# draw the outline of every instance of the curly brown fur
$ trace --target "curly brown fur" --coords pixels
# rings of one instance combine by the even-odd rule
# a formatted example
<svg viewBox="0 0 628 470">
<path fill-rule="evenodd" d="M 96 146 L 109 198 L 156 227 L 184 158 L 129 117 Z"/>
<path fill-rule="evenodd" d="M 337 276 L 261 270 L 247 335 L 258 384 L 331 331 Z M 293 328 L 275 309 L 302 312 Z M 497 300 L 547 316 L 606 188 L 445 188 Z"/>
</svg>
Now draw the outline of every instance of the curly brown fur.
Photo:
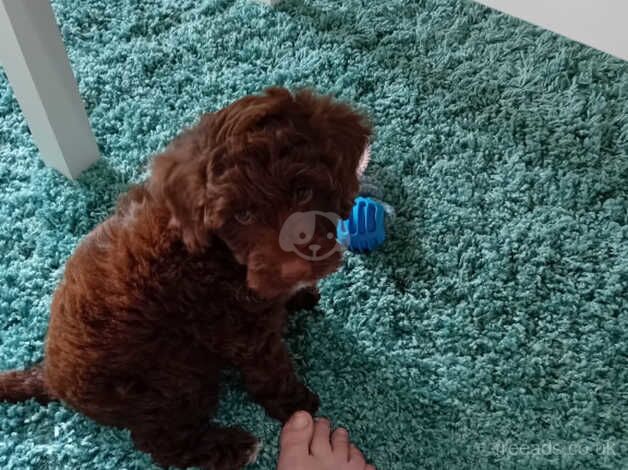
<svg viewBox="0 0 628 470">
<path fill-rule="evenodd" d="M 335 229 L 329 220 L 317 225 L 311 241 L 334 254 L 320 261 L 306 261 L 293 252 L 282 251 L 278 241 L 283 224 L 292 212 L 319 211 L 347 215 L 358 188 L 356 168 L 371 131 L 363 118 L 347 106 L 305 91 L 294 94 L 276 87 L 259 96 L 248 96 L 216 113 L 205 115 L 197 126 L 183 133 L 153 162 L 151 179 L 129 192 L 118 204 L 116 213 L 86 236 L 66 265 L 65 275 L 54 296 L 43 364 L 31 370 L 0 374 L 0 399 L 57 399 L 101 423 L 130 429 L 135 445 L 164 466 L 195 466 L 223 470 L 240 468 L 253 458 L 258 446 L 255 437 L 238 428 L 222 428 L 208 421 L 217 406 L 220 369 L 231 365 L 241 370 L 247 389 L 272 417 L 284 422 L 297 408 L 315 412 L 319 400 L 297 377 L 281 337 L 288 310 L 313 305 L 319 299 L 314 287 L 316 281 L 337 269 L 341 258 L 327 234 Z"/>
</svg>

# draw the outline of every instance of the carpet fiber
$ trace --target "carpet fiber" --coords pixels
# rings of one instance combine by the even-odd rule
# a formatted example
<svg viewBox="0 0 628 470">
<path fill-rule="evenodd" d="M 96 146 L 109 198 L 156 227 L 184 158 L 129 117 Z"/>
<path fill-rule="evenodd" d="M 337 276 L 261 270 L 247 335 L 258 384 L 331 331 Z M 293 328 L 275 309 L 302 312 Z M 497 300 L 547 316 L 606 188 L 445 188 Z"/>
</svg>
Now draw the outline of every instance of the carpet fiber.
<svg viewBox="0 0 628 470">
<path fill-rule="evenodd" d="M 40 359 L 51 295 L 66 260 L 82 236 L 107 216 L 126 185 L 143 177 L 148 158 L 202 113 L 269 85 L 311 86 L 357 104 L 371 115 L 377 127 L 369 176 L 378 181 L 398 215 L 386 246 L 371 256 L 348 255 L 343 270 L 322 283 L 323 302 L 314 313 L 301 313 L 291 325 L 289 342 L 301 374 L 322 399 L 322 413 L 350 429 L 353 439 L 380 470 L 511 468 L 628 468 L 628 64 L 464 0 L 317 1 L 287 0 L 272 8 L 247 0 L 53 0 L 53 4 L 104 160 L 73 183 L 43 166 L 5 76 L 0 77 L 0 369 L 20 367 Z M 126 431 L 104 428 L 58 404 L 0 405 L 0 469 L 153 469 L 150 459 L 134 450 Z M 274 470 L 279 427 L 243 394 L 239 377 L 227 374 L 220 421 L 241 424 L 265 440 L 265 447 L 254 469 Z"/>
</svg>

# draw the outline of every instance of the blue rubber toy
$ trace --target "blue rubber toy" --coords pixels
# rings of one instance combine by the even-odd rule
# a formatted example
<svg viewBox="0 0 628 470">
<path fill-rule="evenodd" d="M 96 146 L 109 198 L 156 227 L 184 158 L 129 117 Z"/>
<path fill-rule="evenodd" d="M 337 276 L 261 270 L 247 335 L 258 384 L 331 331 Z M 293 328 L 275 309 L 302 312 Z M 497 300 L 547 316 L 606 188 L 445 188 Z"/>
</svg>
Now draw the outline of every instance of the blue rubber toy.
<svg viewBox="0 0 628 470">
<path fill-rule="evenodd" d="M 386 240 L 386 228 L 385 224 L 387 211 L 385 205 L 372 198 L 360 196 L 356 198 L 352 211 L 348 219 L 340 220 L 337 226 L 337 239 L 339 243 L 347 247 L 350 251 L 358 253 L 368 253 L 379 247 Z"/>
</svg>

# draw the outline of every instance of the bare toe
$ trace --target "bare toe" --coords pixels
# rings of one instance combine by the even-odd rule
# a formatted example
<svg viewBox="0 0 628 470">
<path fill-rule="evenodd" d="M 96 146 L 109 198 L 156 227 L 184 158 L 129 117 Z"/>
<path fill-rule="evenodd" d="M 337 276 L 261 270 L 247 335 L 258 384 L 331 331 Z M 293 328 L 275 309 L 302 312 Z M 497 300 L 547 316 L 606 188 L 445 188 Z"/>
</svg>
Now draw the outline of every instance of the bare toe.
<svg viewBox="0 0 628 470">
<path fill-rule="evenodd" d="M 280 439 L 280 453 L 278 466 L 278 470 L 294 468 L 294 463 L 302 460 L 309 455 L 309 446 L 312 439 L 314 428 L 314 424 L 310 414 L 303 411 L 299 411 L 290 418 L 283 428 Z"/>
<path fill-rule="evenodd" d="M 349 435 L 347 431 L 343 428 L 337 428 L 333 433 L 331 438 L 331 442 L 332 448 L 335 458 L 338 458 L 342 462 L 347 462 L 349 459 Z"/>
<path fill-rule="evenodd" d="M 280 439 L 280 452 L 277 470 L 376 470 L 373 465 L 367 465 L 363 455 L 359 449 L 349 441 L 349 432 L 343 428 L 338 428 L 332 434 L 330 421 L 325 418 L 318 418 L 314 421 L 310 414 L 302 410 L 294 414 L 285 425 L 282 431 Z"/>
<path fill-rule="evenodd" d="M 332 452 L 330 438 L 331 430 L 329 421 L 325 418 L 317 418 L 314 425 L 314 435 L 310 447 L 310 451 L 312 455 L 325 459 L 325 458 L 330 456 Z"/>
<path fill-rule="evenodd" d="M 352 443 L 349 450 L 350 456 L 349 460 L 352 465 L 352 470 L 353 468 L 361 470 L 365 467 L 366 463 L 365 459 L 363 455 L 359 449 Z"/>
</svg>

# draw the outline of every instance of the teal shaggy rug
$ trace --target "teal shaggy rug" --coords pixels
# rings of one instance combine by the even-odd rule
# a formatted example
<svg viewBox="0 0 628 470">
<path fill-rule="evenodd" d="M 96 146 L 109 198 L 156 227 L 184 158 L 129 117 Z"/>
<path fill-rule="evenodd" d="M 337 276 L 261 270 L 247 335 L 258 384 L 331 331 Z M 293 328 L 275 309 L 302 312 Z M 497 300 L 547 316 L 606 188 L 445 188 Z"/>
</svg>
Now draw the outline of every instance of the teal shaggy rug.
<svg viewBox="0 0 628 470">
<path fill-rule="evenodd" d="M 120 191 L 143 177 L 149 158 L 202 113 L 270 85 L 309 86 L 357 104 L 372 116 L 376 129 L 370 174 L 398 213 L 388 244 L 370 256 L 348 255 L 343 269 L 322 283 L 322 302 L 315 312 L 303 312 L 291 323 L 289 342 L 301 374 L 322 399 L 321 413 L 350 429 L 353 439 L 380 470 L 513 468 L 626 469 L 628 461 L 628 64 L 464 0 L 286 0 L 273 9 L 250 0 L 53 0 L 53 4 L 104 160 L 73 183 L 43 166 L 5 76 L 0 77 L 0 369 L 21 367 L 41 358 L 51 296 L 67 258 L 83 235 L 109 214 Z M 58 404 L 43 406 L 31 402 L 17 405 L 0 404 L 0 469 L 154 469 L 150 459 L 134 450 L 126 431 L 102 427 Z M 265 440 L 257 470 L 274 470 L 279 427 L 244 395 L 238 375 L 227 374 L 219 420 L 241 424 Z"/>
</svg>

